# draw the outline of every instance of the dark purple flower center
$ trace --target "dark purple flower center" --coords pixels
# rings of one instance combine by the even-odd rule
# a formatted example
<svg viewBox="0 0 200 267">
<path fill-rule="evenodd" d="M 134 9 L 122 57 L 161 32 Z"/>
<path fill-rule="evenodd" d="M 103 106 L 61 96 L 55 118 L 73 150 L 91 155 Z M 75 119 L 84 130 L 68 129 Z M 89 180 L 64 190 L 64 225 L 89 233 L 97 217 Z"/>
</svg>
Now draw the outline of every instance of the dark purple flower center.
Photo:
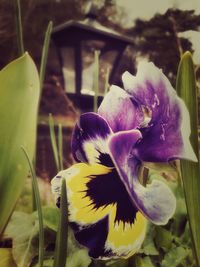
<svg viewBox="0 0 200 267">
<path fill-rule="evenodd" d="M 116 223 L 121 221 L 125 224 L 126 223 L 130 223 L 130 224 L 134 223 L 137 211 L 138 211 L 133 204 L 128 194 L 126 189 L 117 172 L 114 167 L 110 173 L 103 175 L 94 176 L 90 176 L 91 180 L 87 183 L 87 187 L 86 196 L 91 199 L 91 203 L 92 209 L 97 209 L 101 207 L 105 207 L 111 204 L 117 204 L 117 210 L 115 220 Z"/>
</svg>

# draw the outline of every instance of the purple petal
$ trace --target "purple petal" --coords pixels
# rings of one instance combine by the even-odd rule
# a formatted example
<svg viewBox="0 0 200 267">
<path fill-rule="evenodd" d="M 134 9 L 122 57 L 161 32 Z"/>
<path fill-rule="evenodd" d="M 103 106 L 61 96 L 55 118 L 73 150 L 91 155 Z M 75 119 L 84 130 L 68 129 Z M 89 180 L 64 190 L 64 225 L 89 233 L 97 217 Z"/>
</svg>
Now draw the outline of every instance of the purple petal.
<svg viewBox="0 0 200 267">
<path fill-rule="evenodd" d="M 99 163 L 102 161 L 107 161 L 105 160 L 109 158 L 107 152 L 107 139 L 109 135 L 110 135 L 112 131 L 108 125 L 104 118 L 97 114 L 92 112 L 90 113 L 86 113 L 80 116 L 80 118 L 74 129 L 72 137 L 72 153 L 76 161 L 80 162 Z M 99 159 L 102 158 L 102 160 Z"/>
<path fill-rule="evenodd" d="M 171 114 L 171 118 L 168 122 L 162 123 L 158 122 L 146 129 L 141 130 L 143 134 L 143 138 L 139 144 L 137 145 L 138 155 L 143 161 L 160 162 L 164 162 L 176 159 L 182 158 L 191 160 L 196 161 L 196 157 L 189 141 L 190 132 L 190 128 L 188 123 L 189 119 L 189 115 L 185 107 L 185 104 L 179 99 L 179 106 L 183 111 L 174 108 L 174 113 Z M 183 115 L 184 121 L 180 120 Z"/>
<path fill-rule="evenodd" d="M 143 114 L 141 110 L 138 106 L 137 103 L 134 103 L 133 100 L 130 95 L 125 92 L 124 90 L 117 86 L 111 86 L 109 93 L 106 95 L 98 110 L 98 112 L 101 116 L 105 118 L 111 128 L 112 128 L 113 132 L 117 132 L 123 130 L 129 130 L 135 128 L 137 128 L 143 120 Z"/>
<path fill-rule="evenodd" d="M 89 256 L 95 258 L 101 258 L 99 259 L 105 258 L 109 259 L 110 255 L 110 251 L 106 251 L 104 247 L 107 237 L 109 229 L 108 222 L 108 216 L 106 216 L 100 220 L 96 223 L 83 228 L 83 227 L 79 229 L 79 226 L 74 224 L 74 223 L 71 224 L 73 231 L 74 229 L 74 234 L 77 241 L 82 245 L 88 248 Z"/>
<path fill-rule="evenodd" d="M 169 188 L 166 184 L 160 181 L 155 180 L 150 184 L 145 187 L 141 185 L 137 177 L 138 168 L 140 164 L 140 160 L 136 157 L 134 147 L 135 146 L 136 148 L 138 140 L 140 140 L 141 136 L 140 132 L 136 130 L 126 131 L 117 133 L 111 136 L 109 140 L 109 146 L 110 152 L 112 159 L 131 198 L 133 202 L 140 211 L 150 220 L 154 223 L 159 225 L 166 224 L 171 217 L 174 213 L 176 205 L 176 200 L 173 194 Z"/>
<path fill-rule="evenodd" d="M 143 139 L 138 147 L 139 155 L 142 160 L 154 162 L 161 161 L 167 161 L 176 158 L 186 158 L 195 161 L 196 157 L 189 142 L 190 130 L 190 124 L 189 115 L 185 105 L 181 99 L 177 95 L 175 91 L 166 77 L 161 70 L 155 67 L 153 63 L 141 62 L 138 67 L 138 71 L 136 77 L 127 72 L 124 73 L 122 77 L 125 89 L 128 93 L 132 95 L 137 102 L 141 105 L 150 118 L 147 126 L 141 129 L 143 135 Z"/>
</svg>

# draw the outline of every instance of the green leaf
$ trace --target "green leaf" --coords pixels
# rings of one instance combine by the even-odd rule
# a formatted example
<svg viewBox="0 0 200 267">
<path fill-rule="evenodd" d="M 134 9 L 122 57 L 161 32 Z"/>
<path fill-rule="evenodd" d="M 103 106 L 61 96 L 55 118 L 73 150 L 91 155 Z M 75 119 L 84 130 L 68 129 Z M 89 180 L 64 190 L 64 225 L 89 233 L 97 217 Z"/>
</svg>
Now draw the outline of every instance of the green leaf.
<svg viewBox="0 0 200 267">
<path fill-rule="evenodd" d="M 176 199 L 176 209 L 175 213 L 173 217 L 173 221 L 171 225 L 171 232 L 176 235 L 179 236 L 183 233 L 185 229 L 185 225 L 187 220 L 187 213 L 183 189 L 178 183 L 174 189 L 173 191 L 175 195 Z M 190 239 L 191 241 L 191 236 Z"/>
<path fill-rule="evenodd" d="M 66 267 L 88 267 L 91 261 L 90 257 L 88 255 L 87 251 L 84 249 L 79 248 L 79 249 L 76 250 L 69 254 L 67 258 L 67 262 Z"/>
<path fill-rule="evenodd" d="M 198 140 L 198 110 L 197 91 L 195 73 L 194 67 L 192 59 L 190 52 L 186 52 L 182 57 L 179 65 L 177 77 L 177 82 L 176 87 L 178 95 L 182 98 L 186 105 L 189 111 L 190 117 L 191 131 L 191 135 L 190 140 L 193 148 L 198 159 L 199 159 Z"/>
<path fill-rule="evenodd" d="M 22 267 L 29 266 L 32 260 L 38 253 L 38 249 L 34 248 L 33 242 L 32 242 L 35 237 L 38 236 L 39 228 L 38 223 L 36 223 L 35 218 L 31 215 L 33 214 L 28 214 L 21 212 L 14 212 L 8 225 L 5 231 L 5 236 L 11 238 L 12 238 L 12 251 L 13 257 L 18 266 Z"/>
<path fill-rule="evenodd" d="M 154 243 L 155 236 L 156 232 L 155 230 L 155 226 L 151 224 L 149 224 L 148 230 L 143 244 L 141 249 L 140 249 L 139 253 L 142 253 L 148 256 L 149 255 L 156 256 L 154 255 L 159 255 L 159 253 Z"/>
<path fill-rule="evenodd" d="M 124 259 L 118 259 L 114 260 L 109 260 L 105 262 L 105 266 L 108 267 L 129 267 L 129 260 L 127 259 L 128 260 Z"/>
<path fill-rule="evenodd" d="M 35 65 L 28 53 L 25 53 L 23 56 L 7 65 L 4 69 L 0 71 L 0 120 L 1 124 L 0 131 L 0 198 L 0 209 L 1 213 L 0 220 L 0 232 L 1 234 L 21 192 L 25 182 L 29 169 L 21 148 L 23 145 L 27 150 L 32 160 L 35 148 L 37 114 L 39 97 L 39 90 L 40 86 L 38 73 Z"/>
<path fill-rule="evenodd" d="M 131 264 L 133 264 L 129 266 L 140 267 L 154 267 L 154 266 L 150 258 L 151 257 L 146 257 L 142 258 L 141 256 L 137 255 L 135 255 L 131 260 Z"/>
<path fill-rule="evenodd" d="M 165 256 L 161 264 L 162 267 L 167 267 L 171 266 L 176 267 L 184 261 L 189 255 L 191 251 L 189 249 L 181 247 L 175 247 L 169 251 Z"/>
<path fill-rule="evenodd" d="M 43 207 L 42 210 L 43 215 L 44 225 L 50 229 L 56 232 L 58 227 L 59 219 L 59 209 L 57 208 L 47 207 Z"/>
<path fill-rule="evenodd" d="M 53 263 L 53 261 L 52 257 L 46 257 L 48 258 L 44 259 L 44 267 L 52 267 Z M 31 267 L 39 267 L 39 264 L 38 263 L 35 263 L 31 264 Z"/>
<path fill-rule="evenodd" d="M 39 252 L 38 248 L 39 238 L 39 231 L 38 216 L 37 212 L 31 213 L 33 214 L 29 214 L 22 212 L 14 212 L 5 230 L 4 235 L 5 238 L 11 238 L 13 246 L 12 251 L 13 257 L 18 266 L 23 267 L 29 266 L 34 258 L 34 257 L 38 256 Z M 48 247 L 49 244 L 55 243 L 55 237 L 56 239 L 55 231 L 52 231 L 50 227 L 55 228 L 56 221 L 53 217 L 56 213 L 54 208 L 44 208 L 43 211 L 44 219 L 44 223 L 45 243 L 44 248 Z"/>
<path fill-rule="evenodd" d="M 44 267 L 52 267 L 53 263 L 53 259 L 49 258 L 51 259 L 45 259 L 44 262 Z M 32 263 L 31 267 L 39 267 L 39 264 L 37 263 L 33 264 Z"/>
<path fill-rule="evenodd" d="M 11 249 L 7 248 L 0 248 L 0 266 L 3 267 L 16 267 L 16 265 L 13 259 Z"/>
<path fill-rule="evenodd" d="M 200 167 L 199 163 L 191 162 L 182 159 L 181 164 L 181 168 L 183 184 L 188 214 L 192 236 L 193 243 L 195 251 L 196 259 L 199 267 L 200 265 L 200 223 L 199 225 L 200 219 Z M 194 68 L 191 55 L 188 51 L 183 56 L 179 65 L 177 80 L 177 91 L 179 95 L 185 102 L 190 114 L 191 131 L 191 135 L 190 140 L 197 157 L 199 160 L 198 137 L 198 131 L 197 108 L 197 91 L 195 77 Z"/>
<path fill-rule="evenodd" d="M 188 221 L 185 227 L 184 232 L 181 236 L 180 238 L 181 244 L 184 244 L 186 246 L 191 247 L 191 234 L 189 226 L 189 225 Z"/>
<path fill-rule="evenodd" d="M 144 257 L 143 259 L 143 263 L 144 267 L 154 267 L 153 263 L 152 262 L 150 257 Z"/>
<path fill-rule="evenodd" d="M 162 227 L 158 227 L 154 228 L 156 229 L 156 235 L 155 239 L 156 245 L 158 248 L 162 248 L 164 251 L 168 251 L 166 250 L 170 249 L 171 245 L 172 245 L 173 237 L 171 232 Z"/>
<path fill-rule="evenodd" d="M 88 267 L 91 262 L 91 258 L 88 255 L 88 250 L 78 244 L 74 236 L 73 231 L 72 231 L 69 226 L 68 231 L 68 241 L 67 256 L 67 260 L 66 267 Z"/>
</svg>

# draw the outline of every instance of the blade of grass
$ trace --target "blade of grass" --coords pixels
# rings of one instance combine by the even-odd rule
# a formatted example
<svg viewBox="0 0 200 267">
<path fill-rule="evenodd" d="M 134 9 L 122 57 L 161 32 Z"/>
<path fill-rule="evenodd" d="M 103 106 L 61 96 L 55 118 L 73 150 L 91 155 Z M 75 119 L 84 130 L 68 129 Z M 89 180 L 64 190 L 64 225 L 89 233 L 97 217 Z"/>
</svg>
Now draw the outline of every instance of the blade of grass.
<svg viewBox="0 0 200 267">
<path fill-rule="evenodd" d="M 106 70 L 105 81 L 104 97 L 106 95 L 109 89 L 109 80 L 110 70 L 108 67 Z"/>
<path fill-rule="evenodd" d="M 65 179 L 62 179 L 61 193 L 60 208 L 60 218 L 59 223 L 56 240 L 56 245 L 54 261 L 53 267 L 57 267 L 66 266 L 67 252 L 68 229 L 68 212 L 67 195 L 66 184 Z"/>
<path fill-rule="evenodd" d="M 44 43 L 43 45 L 41 61 L 40 66 L 40 73 L 39 71 L 40 80 L 41 92 L 42 90 L 44 79 L 46 67 L 48 53 L 49 49 L 50 39 L 52 31 L 53 24 L 52 21 L 50 21 L 47 28 L 45 35 Z"/>
<path fill-rule="evenodd" d="M 50 21 L 47 28 L 45 35 L 45 37 L 43 45 L 41 60 L 40 67 L 40 71 L 39 75 L 40 79 L 40 97 L 41 99 L 41 94 L 43 86 L 44 78 L 46 67 L 47 59 L 49 48 L 50 39 L 52 30 L 52 26 L 53 26 L 52 22 Z M 34 197 L 34 193 L 32 193 L 32 210 L 36 210 L 36 202 Z M 36 162 L 36 152 L 35 150 L 35 155 L 34 160 L 35 158 L 34 162 Z M 33 192 L 34 188 L 33 190 L 33 184 L 32 186 L 32 192 Z"/>
<path fill-rule="evenodd" d="M 63 125 L 59 124 L 58 129 L 58 146 L 59 156 L 60 166 L 60 170 L 63 170 L 63 137 L 62 130 L 62 126 Z"/>
<path fill-rule="evenodd" d="M 27 160 L 30 169 L 33 182 L 33 186 L 36 203 L 38 213 L 39 229 L 39 267 L 43 267 L 44 253 L 44 232 L 43 219 L 41 202 L 40 197 L 38 185 L 36 175 L 32 164 L 28 154 L 24 147 L 21 147 Z"/>
<path fill-rule="evenodd" d="M 58 150 L 57 146 L 55 133 L 54 122 L 52 115 L 53 114 L 49 114 L 49 121 L 50 137 L 51 143 L 53 151 L 55 163 L 56 163 L 56 166 L 58 173 L 60 169 L 59 163 L 59 159 Z"/>
<path fill-rule="evenodd" d="M 43 45 L 41 60 L 40 67 L 40 71 L 39 75 L 40 79 L 40 99 L 41 97 L 41 96 L 43 85 L 44 78 L 46 67 L 47 58 L 49 49 L 50 37 L 51 37 L 52 27 L 53 25 L 51 21 L 50 21 L 47 28 L 45 35 L 45 37 Z M 33 186 L 32 184 L 32 210 L 35 211 L 36 209 L 36 202 L 33 191 L 34 191 Z M 35 150 L 34 163 L 36 163 L 36 156 L 37 158 L 36 152 L 36 148 Z"/>
<path fill-rule="evenodd" d="M 94 58 L 94 69 L 93 84 L 94 98 L 93 107 L 93 111 L 96 112 L 97 112 L 98 106 L 98 102 L 99 86 L 99 59 L 100 51 L 95 51 Z"/>
<path fill-rule="evenodd" d="M 24 54 L 24 50 L 23 35 L 22 25 L 21 12 L 21 7 L 20 0 L 14 0 L 15 2 L 15 8 L 16 22 L 17 38 L 18 47 L 19 55 L 20 56 Z"/>
<path fill-rule="evenodd" d="M 194 250 L 195 258 L 196 256 L 197 266 L 200 266 L 200 216 L 200 169 L 199 162 L 190 162 L 182 159 L 181 164 L 181 170 L 184 190 L 187 209 L 191 232 Z M 198 133 L 197 100 L 197 91 L 195 77 L 194 67 L 191 54 L 187 51 L 182 57 L 179 65 L 177 79 L 177 83 L 176 88 L 179 95 L 184 101 L 189 111 L 190 116 L 191 130 L 191 134 L 190 138 L 192 146 L 194 150 L 199 161 L 198 137 Z"/>
</svg>

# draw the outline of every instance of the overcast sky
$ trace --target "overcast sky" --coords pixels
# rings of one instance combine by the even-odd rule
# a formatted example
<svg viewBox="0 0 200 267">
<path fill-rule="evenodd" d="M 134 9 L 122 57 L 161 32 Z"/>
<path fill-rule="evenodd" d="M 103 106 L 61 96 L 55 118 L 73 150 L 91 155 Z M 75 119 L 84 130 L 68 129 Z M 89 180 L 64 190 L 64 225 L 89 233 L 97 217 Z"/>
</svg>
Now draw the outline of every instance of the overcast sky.
<svg viewBox="0 0 200 267">
<path fill-rule="evenodd" d="M 154 16 L 155 13 L 163 13 L 169 8 L 175 7 L 181 9 L 185 10 L 189 10 L 194 9 L 196 14 L 200 15 L 200 0 L 117 0 L 118 5 L 124 8 L 127 13 L 127 26 L 132 24 L 132 23 L 136 18 L 149 19 Z M 190 31 L 190 32 L 185 33 L 185 37 L 189 37 L 192 43 L 193 43 L 193 47 L 195 50 L 194 56 L 194 60 L 196 64 L 200 64 L 200 33 Z"/>
</svg>

